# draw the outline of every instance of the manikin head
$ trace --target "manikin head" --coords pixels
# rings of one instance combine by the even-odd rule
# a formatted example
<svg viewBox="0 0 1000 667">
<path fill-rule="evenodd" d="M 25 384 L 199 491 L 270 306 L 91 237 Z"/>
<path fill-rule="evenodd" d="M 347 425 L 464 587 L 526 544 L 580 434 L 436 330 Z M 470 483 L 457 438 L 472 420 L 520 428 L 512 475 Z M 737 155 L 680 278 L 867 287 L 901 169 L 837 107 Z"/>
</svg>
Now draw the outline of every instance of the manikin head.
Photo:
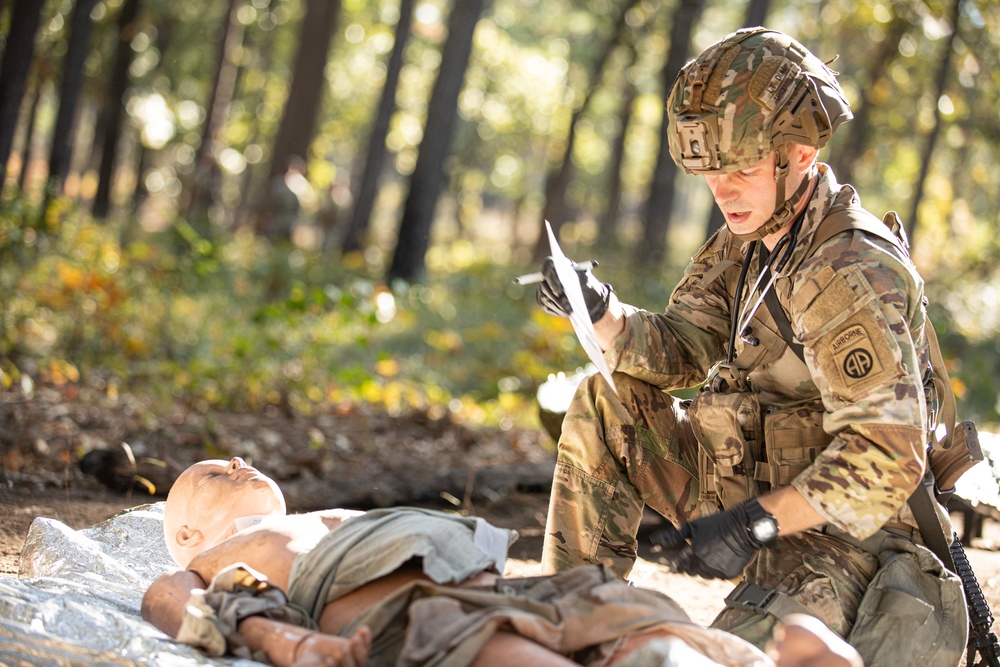
<svg viewBox="0 0 1000 667">
<path fill-rule="evenodd" d="M 175 481 L 167 497 L 164 512 L 164 535 L 169 552 L 179 566 L 186 567 L 195 556 L 237 533 L 237 519 L 254 516 L 285 515 L 286 507 L 282 493 L 274 481 L 248 465 L 238 456 L 229 461 L 221 460 L 202 461 L 189 467 Z"/>
</svg>

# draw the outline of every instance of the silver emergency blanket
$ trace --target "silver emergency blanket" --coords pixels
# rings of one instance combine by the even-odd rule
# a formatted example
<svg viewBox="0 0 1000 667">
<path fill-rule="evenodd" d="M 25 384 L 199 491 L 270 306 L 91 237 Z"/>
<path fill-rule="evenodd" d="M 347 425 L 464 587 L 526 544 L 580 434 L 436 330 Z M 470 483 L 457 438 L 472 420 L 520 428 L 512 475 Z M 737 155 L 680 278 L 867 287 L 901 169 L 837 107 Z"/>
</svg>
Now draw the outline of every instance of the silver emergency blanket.
<svg viewBox="0 0 1000 667">
<path fill-rule="evenodd" d="M 18 578 L 0 577 L 0 665 L 60 666 L 65 665 L 136 665 L 162 667 L 205 665 L 259 667 L 259 663 L 236 659 L 211 659 L 192 647 L 179 644 L 141 619 L 140 605 L 144 591 L 157 576 L 176 569 L 164 544 L 162 530 L 162 502 L 131 509 L 91 528 L 77 531 L 54 519 L 38 518 L 32 523 L 21 554 Z"/>
</svg>

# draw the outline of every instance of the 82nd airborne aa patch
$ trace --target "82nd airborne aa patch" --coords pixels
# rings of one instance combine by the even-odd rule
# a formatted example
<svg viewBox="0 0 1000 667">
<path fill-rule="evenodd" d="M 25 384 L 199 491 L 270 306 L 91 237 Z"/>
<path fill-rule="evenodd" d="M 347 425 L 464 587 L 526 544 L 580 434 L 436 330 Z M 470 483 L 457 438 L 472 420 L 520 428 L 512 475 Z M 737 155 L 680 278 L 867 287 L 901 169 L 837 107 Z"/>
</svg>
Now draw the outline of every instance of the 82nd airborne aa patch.
<svg viewBox="0 0 1000 667">
<path fill-rule="evenodd" d="M 833 366 L 839 376 L 839 384 L 848 395 L 857 391 L 860 387 L 881 376 L 884 370 L 879 353 L 885 351 L 878 348 L 885 347 L 885 341 L 873 341 L 863 324 L 854 323 L 841 330 L 829 340 L 829 352 L 832 356 Z"/>
</svg>

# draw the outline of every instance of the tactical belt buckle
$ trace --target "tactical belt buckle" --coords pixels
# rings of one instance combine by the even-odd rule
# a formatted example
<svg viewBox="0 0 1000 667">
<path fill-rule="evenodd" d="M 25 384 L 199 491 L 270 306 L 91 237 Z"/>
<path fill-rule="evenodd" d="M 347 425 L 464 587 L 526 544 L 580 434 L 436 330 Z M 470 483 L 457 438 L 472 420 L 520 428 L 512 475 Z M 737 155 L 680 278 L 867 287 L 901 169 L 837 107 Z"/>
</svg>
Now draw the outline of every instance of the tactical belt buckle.
<svg viewBox="0 0 1000 667">
<path fill-rule="evenodd" d="M 801 613 L 815 615 L 815 612 L 786 594 L 776 590 L 765 588 L 749 582 L 743 581 L 725 598 L 726 607 L 752 612 L 757 614 L 773 616 L 781 620 L 793 613 Z"/>
<path fill-rule="evenodd" d="M 752 583 L 745 581 L 739 584 L 725 599 L 726 606 L 753 612 L 764 615 L 768 613 L 765 608 L 775 595 L 775 590 L 767 589 Z"/>
</svg>

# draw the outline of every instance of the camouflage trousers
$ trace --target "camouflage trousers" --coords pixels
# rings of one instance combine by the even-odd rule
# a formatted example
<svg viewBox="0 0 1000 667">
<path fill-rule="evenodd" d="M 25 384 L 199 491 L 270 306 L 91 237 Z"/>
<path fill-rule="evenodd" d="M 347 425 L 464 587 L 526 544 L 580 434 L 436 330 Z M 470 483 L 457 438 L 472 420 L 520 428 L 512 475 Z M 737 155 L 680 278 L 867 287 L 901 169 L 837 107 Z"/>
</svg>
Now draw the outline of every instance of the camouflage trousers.
<svg viewBox="0 0 1000 667">
<path fill-rule="evenodd" d="M 545 571 L 557 572 L 585 563 L 603 563 L 623 578 L 629 575 L 637 554 L 637 534 L 646 504 L 676 525 L 697 517 L 699 505 L 698 445 L 685 411 L 676 399 L 643 381 L 616 372 L 617 397 L 598 374 L 582 382 L 563 420 L 541 560 Z M 815 530 L 780 540 L 773 546 L 760 551 L 744 572 L 744 580 L 773 592 L 795 609 L 817 616 L 843 637 L 850 629 L 865 589 L 877 569 L 879 560 L 860 546 Z M 728 630 L 763 649 L 778 619 L 775 615 L 746 608 L 726 607 L 711 626 Z"/>
<path fill-rule="evenodd" d="M 550 572 L 562 571 L 583 563 L 604 563 L 623 578 L 629 573 L 636 557 L 637 535 L 645 504 L 677 524 L 692 517 L 698 504 L 698 446 L 686 416 L 673 397 L 644 382 L 618 372 L 614 375 L 618 396 L 598 374 L 583 380 L 563 420 L 542 555 L 543 567 Z"/>
</svg>

